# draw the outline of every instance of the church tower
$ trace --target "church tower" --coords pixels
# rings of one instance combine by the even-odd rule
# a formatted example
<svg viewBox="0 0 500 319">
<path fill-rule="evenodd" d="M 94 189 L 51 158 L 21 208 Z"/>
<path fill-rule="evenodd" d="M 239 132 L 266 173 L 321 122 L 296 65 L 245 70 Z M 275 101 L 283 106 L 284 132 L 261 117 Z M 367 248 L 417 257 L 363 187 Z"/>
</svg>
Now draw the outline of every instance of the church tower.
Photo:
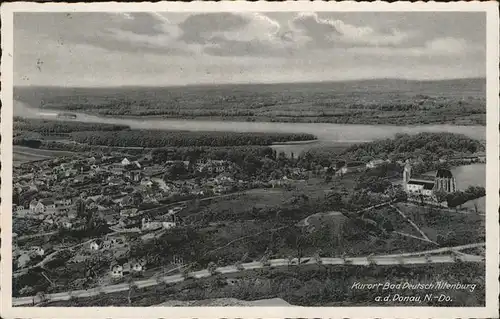
<svg viewBox="0 0 500 319">
<path fill-rule="evenodd" d="M 411 177 L 411 166 L 408 160 L 407 160 L 404 168 L 403 175 L 403 186 L 405 191 L 407 191 L 407 185 Z"/>
</svg>

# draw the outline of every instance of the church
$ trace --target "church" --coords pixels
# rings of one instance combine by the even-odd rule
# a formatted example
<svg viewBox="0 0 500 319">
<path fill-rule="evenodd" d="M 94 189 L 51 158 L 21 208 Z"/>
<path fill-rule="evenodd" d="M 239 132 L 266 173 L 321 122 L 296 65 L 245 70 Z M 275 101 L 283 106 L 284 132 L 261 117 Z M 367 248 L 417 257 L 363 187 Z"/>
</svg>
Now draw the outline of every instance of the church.
<svg viewBox="0 0 500 319">
<path fill-rule="evenodd" d="M 403 187 L 409 196 L 418 196 L 422 195 L 429 198 L 435 198 L 435 193 L 439 191 L 443 191 L 446 193 L 452 193 L 456 191 L 456 182 L 450 170 L 446 169 L 441 169 L 437 170 L 436 174 L 433 179 L 419 178 L 411 178 L 411 165 L 408 161 L 404 167 L 403 176 Z"/>
</svg>

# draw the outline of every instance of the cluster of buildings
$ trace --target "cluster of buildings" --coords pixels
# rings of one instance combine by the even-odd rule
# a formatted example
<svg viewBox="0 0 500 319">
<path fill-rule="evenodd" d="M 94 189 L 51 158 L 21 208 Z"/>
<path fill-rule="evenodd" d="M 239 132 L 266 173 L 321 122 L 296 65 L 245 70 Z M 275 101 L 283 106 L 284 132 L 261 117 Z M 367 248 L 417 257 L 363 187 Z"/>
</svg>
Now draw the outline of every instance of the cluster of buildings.
<svg viewBox="0 0 500 319">
<path fill-rule="evenodd" d="M 247 187 L 249 183 L 233 178 L 238 168 L 235 164 L 228 161 L 214 160 L 199 161 L 195 163 L 174 161 L 168 161 L 162 164 L 154 164 L 149 156 L 137 158 L 110 156 L 90 156 L 85 158 L 79 157 L 63 157 L 55 159 L 26 163 L 13 169 L 13 225 L 30 225 L 13 234 L 17 238 L 63 230 L 81 230 L 86 228 L 89 214 L 100 219 L 115 231 L 132 230 L 145 234 L 178 226 L 182 221 L 176 216 L 184 207 L 180 205 L 171 205 L 167 203 L 196 198 L 221 195 L 239 189 Z M 41 246 L 15 248 L 15 256 L 18 268 L 24 268 L 46 252 Z M 116 238 L 92 241 L 85 251 L 97 251 L 101 252 L 109 250 L 126 251 L 126 245 Z M 179 165 L 181 163 L 192 178 L 177 180 L 165 180 L 164 175 L 172 165 Z M 84 260 L 86 255 L 82 253 L 76 260 Z M 121 265 L 125 274 L 128 268 Z M 30 233 L 23 233 L 25 228 Z"/>
<path fill-rule="evenodd" d="M 223 194 L 231 191 L 236 187 L 245 187 L 245 182 L 234 180 L 235 165 L 227 161 L 215 161 L 209 160 L 192 164 L 188 162 L 181 162 L 190 173 L 203 172 L 205 177 L 198 179 L 164 181 L 163 175 L 174 162 L 170 160 L 163 165 L 153 164 L 149 158 L 134 159 L 105 156 L 97 158 L 93 156 L 87 158 L 62 158 L 51 161 L 41 161 L 16 168 L 14 172 L 14 190 L 18 198 L 13 207 L 13 218 L 39 219 L 46 226 L 44 230 L 61 227 L 71 229 L 78 226 L 78 207 L 83 199 L 86 210 L 95 209 L 109 225 L 128 224 L 128 219 L 133 219 L 142 206 L 149 207 L 161 206 L 161 202 L 173 196 L 193 197 L 203 197 Z M 149 221 L 145 219 L 143 228 L 148 228 Z"/>
<path fill-rule="evenodd" d="M 424 199 L 432 201 L 439 201 L 436 195 L 439 191 L 445 194 L 453 193 L 457 190 L 456 181 L 450 170 L 446 169 L 438 169 L 434 177 L 422 177 L 418 178 L 412 177 L 412 165 L 407 161 L 403 171 L 403 187 L 410 198 L 417 198 L 422 196 Z"/>
</svg>

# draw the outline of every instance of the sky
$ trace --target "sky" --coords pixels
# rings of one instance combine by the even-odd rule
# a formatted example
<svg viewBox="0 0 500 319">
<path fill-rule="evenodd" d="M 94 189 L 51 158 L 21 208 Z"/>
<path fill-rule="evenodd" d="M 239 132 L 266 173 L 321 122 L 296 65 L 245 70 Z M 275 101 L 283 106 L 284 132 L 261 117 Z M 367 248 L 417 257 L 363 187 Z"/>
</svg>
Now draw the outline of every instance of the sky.
<svg viewBox="0 0 500 319">
<path fill-rule="evenodd" d="M 76 13 L 14 13 L 14 86 L 30 85 L 80 87 L 119 86 L 167 86 L 228 83 L 267 83 L 335 81 L 382 78 L 397 78 L 423 80 L 486 77 L 486 14 L 478 12 L 265 12 L 169 13 L 161 12 L 127 13 L 82 12 Z"/>
</svg>

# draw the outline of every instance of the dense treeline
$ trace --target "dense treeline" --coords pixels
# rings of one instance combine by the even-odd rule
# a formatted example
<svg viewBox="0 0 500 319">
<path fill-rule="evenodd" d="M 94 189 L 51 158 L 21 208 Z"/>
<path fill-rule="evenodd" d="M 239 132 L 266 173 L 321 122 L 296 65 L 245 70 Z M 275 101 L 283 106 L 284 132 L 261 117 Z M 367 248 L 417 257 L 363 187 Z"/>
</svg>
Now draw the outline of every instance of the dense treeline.
<svg viewBox="0 0 500 319">
<path fill-rule="evenodd" d="M 152 158 L 155 163 L 163 163 L 167 160 L 175 160 L 188 161 L 205 160 L 209 159 L 214 160 L 226 160 L 238 164 L 244 161 L 245 158 L 254 157 L 259 159 L 268 157 L 272 158 L 276 157 L 276 153 L 272 148 L 264 146 L 238 146 L 234 147 L 191 147 L 169 148 L 161 148 L 152 150 Z"/>
<path fill-rule="evenodd" d="M 315 165 L 320 165 L 324 167 L 331 166 L 340 166 L 344 165 L 346 161 L 357 161 L 368 162 L 374 159 L 389 159 L 393 161 L 401 160 L 404 161 L 410 158 L 424 160 L 420 163 L 414 164 L 413 171 L 418 174 L 440 168 L 442 165 L 436 162 L 443 156 L 467 155 L 472 153 L 484 151 L 484 145 L 479 141 L 472 139 L 460 134 L 446 133 L 420 133 L 415 135 L 403 134 L 397 134 L 393 139 L 386 139 L 352 145 L 342 144 L 331 146 L 312 148 L 298 155 L 298 160 L 299 166 L 308 168 Z M 375 171 L 382 169 L 394 168 L 393 165 L 384 164 L 378 167 Z"/>
<path fill-rule="evenodd" d="M 387 139 L 366 143 L 353 145 L 346 150 L 341 156 L 348 159 L 369 160 L 376 158 L 389 158 L 395 160 L 403 160 L 409 158 L 420 158 L 423 160 L 437 160 L 441 157 L 446 155 L 467 154 L 484 151 L 484 146 L 477 140 L 472 139 L 462 134 L 445 133 L 429 133 L 425 132 L 414 135 L 404 134 L 397 134 L 394 139 Z"/>
<path fill-rule="evenodd" d="M 484 187 L 474 186 L 470 186 L 464 191 L 458 191 L 454 193 L 448 195 L 446 198 L 448 206 L 452 208 L 462 205 L 469 201 L 486 196 L 486 191 Z"/>
<path fill-rule="evenodd" d="M 43 134 L 61 134 L 82 131 L 119 131 L 129 129 L 129 127 L 125 125 L 121 125 L 98 123 L 76 122 L 39 119 L 27 119 L 18 117 L 14 117 L 13 130 L 16 132 L 35 132 Z"/>
<path fill-rule="evenodd" d="M 126 130 L 128 131 L 112 132 L 114 131 L 100 132 L 91 131 L 85 132 L 73 132 L 71 136 L 73 140 L 79 143 L 93 145 L 104 145 L 124 147 L 140 147 L 155 148 L 169 146 L 231 146 L 254 145 L 270 145 L 277 142 L 299 141 L 316 139 L 315 135 L 309 134 L 283 133 L 267 133 L 211 132 L 170 131 L 156 130 Z"/>
</svg>

